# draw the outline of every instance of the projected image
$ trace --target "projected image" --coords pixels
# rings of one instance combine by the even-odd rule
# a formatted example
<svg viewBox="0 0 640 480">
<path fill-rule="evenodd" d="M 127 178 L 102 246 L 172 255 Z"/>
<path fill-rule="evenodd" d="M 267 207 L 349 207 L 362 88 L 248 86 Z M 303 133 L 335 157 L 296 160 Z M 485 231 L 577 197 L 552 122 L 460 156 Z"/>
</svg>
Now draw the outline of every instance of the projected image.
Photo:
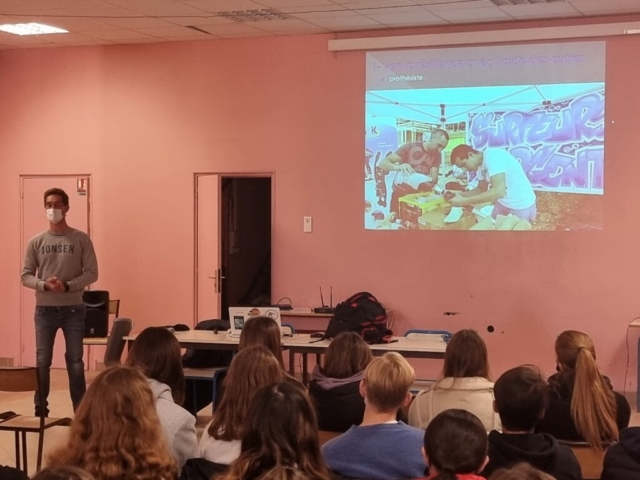
<svg viewBox="0 0 640 480">
<path fill-rule="evenodd" d="M 417 88 L 410 84 L 413 78 L 424 79 L 422 75 L 414 75 L 394 86 L 398 73 L 377 78 L 378 85 L 366 91 L 365 182 L 365 229 L 469 230 L 601 230 L 604 187 L 604 123 L 605 81 L 550 83 L 521 83 L 521 77 L 532 77 L 530 73 L 512 71 L 498 78 L 511 81 L 509 85 L 493 85 Z M 544 80 L 548 80 L 550 67 L 546 67 Z M 485 71 L 483 83 L 488 83 Z"/>
</svg>

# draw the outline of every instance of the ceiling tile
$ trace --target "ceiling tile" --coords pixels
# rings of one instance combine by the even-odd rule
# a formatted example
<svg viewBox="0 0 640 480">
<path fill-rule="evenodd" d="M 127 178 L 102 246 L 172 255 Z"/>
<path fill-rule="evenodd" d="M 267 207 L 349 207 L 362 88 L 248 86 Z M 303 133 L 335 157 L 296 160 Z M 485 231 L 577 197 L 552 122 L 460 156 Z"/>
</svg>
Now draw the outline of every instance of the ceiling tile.
<svg viewBox="0 0 640 480">
<path fill-rule="evenodd" d="M 430 25 L 447 23 L 443 19 L 422 9 L 417 10 L 407 9 L 398 9 L 398 13 L 372 14 L 367 14 L 368 17 L 380 23 L 388 26 L 423 25 Z"/>
<path fill-rule="evenodd" d="M 105 42 L 105 40 L 90 37 L 86 35 L 77 33 L 67 33 L 69 34 L 53 35 L 52 36 L 50 43 L 54 43 L 67 45 L 72 44 L 83 44 L 81 45 L 97 44 Z"/>
<path fill-rule="evenodd" d="M 50 17 L 32 18 L 27 21 L 36 21 L 43 24 L 60 28 L 62 28 L 71 32 L 79 33 L 87 31 L 108 29 L 109 25 L 92 19 L 84 18 L 75 18 L 55 16 Z"/>
<path fill-rule="evenodd" d="M 334 5 L 328 0 L 256 0 L 256 2 L 269 8 L 280 9 L 284 9 L 293 7 L 295 8 L 302 7 L 300 8 L 309 7 L 318 7 L 316 6 L 324 7 Z"/>
<path fill-rule="evenodd" d="M 640 1 L 636 0 L 570 0 L 575 9 L 582 13 L 587 15 L 610 14 L 640 13 Z"/>
<path fill-rule="evenodd" d="M 176 25 L 189 26 L 222 24 L 235 23 L 234 21 L 217 15 L 209 12 L 204 14 L 201 16 L 175 17 L 169 19 L 170 23 Z"/>
<path fill-rule="evenodd" d="M 352 16 L 323 17 L 311 19 L 308 21 L 314 24 L 334 31 L 338 31 L 342 29 L 346 30 L 354 28 L 364 28 L 368 27 L 375 28 L 383 26 L 380 23 L 370 18 L 360 15 L 351 15 Z"/>
<path fill-rule="evenodd" d="M 165 16 L 184 15 L 198 15 L 203 11 L 190 5 L 168 0 L 102 0 L 103 2 L 129 10 L 157 17 Z"/>
<path fill-rule="evenodd" d="M 210 12 L 237 11 L 256 9 L 261 9 L 265 8 L 264 5 L 248 0 L 187 0 L 182 2 L 195 8 Z"/>
<path fill-rule="evenodd" d="M 317 33 L 323 30 L 322 28 L 318 26 L 299 19 L 291 18 L 293 19 L 281 20 L 277 20 L 254 22 L 250 23 L 253 27 L 264 31 L 276 33 L 288 32 L 292 32 L 302 33 L 306 31 L 310 33 Z"/>
<path fill-rule="evenodd" d="M 254 36 L 257 34 L 269 33 L 252 27 L 251 24 L 234 22 L 229 24 L 207 25 L 198 26 L 203 30 L 212 34 L 221 36 L 231 34 L 241 34 L 245 33 L 248 35 Z"/>
<path fill-rule="evenodd" d="M 512 17 L 517 19 L 528 18 L 554 17 L 558 15 L 567 16 L 580 16 L 580 14 L 571 4 L 558 2 L 559 3 L 521 5 L 500 7 L 502 11 L 506 13 Z"/>
<path fill-rule="evenodd" d="M 168 37 L 198 36 L 199 35 L 206 36 L 206 34 L 181 26 L 171 26 L 167 27 L 149 28 L 138 29 L 136 30 L 147 35 L 163 38 Z"/>
<path fill-rule="evenodd" d="M 34 44 L 44 44 L 51 43 L 51 40 L 48 35 L 32 36 L 27 36 L 9 35 L 0 38 L 0 43 L 4 45 L 16 46 Z"/>
<path fill-rule="evenodd" d="M 507 14 L 495 6 L 493 7 L 471 8 L 465 9 L 440 10 L 434 13 L 441 18 L 452 23 L 462 23 L 488 21 L 496 20 L 494 21 L 513 19 Z"/>
<path fill-rule="evenodd" d="M 104 23 L 113 26 L 127 29 L 150 28 L 156 28 L 161 27 L 174 26 L 174 24 L 161 19 L 146 17 L 134 17 L 132 18 L 108 18 L 101 20 Z M 133 11 L 132 15 L 136 15 Z"/>
<path fill-rule="evenodd" d="M 123 29 L 116 30 L 112 30 L 98 31 L 88 32 L 84 34 L 93 38 L 101 39 L 106 40 L 122 40 L 142 38 L 149 38 L 151 37 L 140 32 Z"/>
</svg>

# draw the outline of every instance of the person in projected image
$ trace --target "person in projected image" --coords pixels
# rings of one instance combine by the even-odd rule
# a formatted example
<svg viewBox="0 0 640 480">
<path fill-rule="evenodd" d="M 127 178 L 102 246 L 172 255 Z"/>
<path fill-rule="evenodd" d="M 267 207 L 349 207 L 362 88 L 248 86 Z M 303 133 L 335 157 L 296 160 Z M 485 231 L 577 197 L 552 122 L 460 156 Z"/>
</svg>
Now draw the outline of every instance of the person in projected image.
<svg viewBox="0 0 640 480">
<path fill-rule="evenodd" d="M 535 220 L 537 212 L 535 192 L 519 161 L 505 149 L 495 148 L 488 148 L 481 152 L 465 144 L 455 146 L 451 153 L 451 164 L 470 172 L 477 172 L 478 185 L 470 191 L 456 192 L 449 202 L 454 206 L 474 205 L 493 202 L 494 206 L 491 216 L 495 220 L 498 214 L 506 216 L 512 214 L 521 219 L 531 222 Z"/>
<path fill-rule="evenodd" d="M 393 183 L 393 191 L 390 206 L 390 213 L 399 213 L 399 199 L 404 195 L 432 190 L 438 182 L 439 170 L 442 160 L 442 151 L 449 143 L 449 134 L 444 129 L 437 129 L 432 131 L 428 141 L 406 143 L 380 161 L 378 165 L 382 170 L 387 172 L 396 171 Z"/>
</svg>

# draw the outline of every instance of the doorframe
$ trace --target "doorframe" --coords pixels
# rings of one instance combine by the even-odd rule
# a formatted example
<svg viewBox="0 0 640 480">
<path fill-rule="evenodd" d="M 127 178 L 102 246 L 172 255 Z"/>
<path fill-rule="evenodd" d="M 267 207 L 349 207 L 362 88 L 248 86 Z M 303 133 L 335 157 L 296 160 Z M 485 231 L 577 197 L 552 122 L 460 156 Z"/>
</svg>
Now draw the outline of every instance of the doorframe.
<svg viewBox="0 0 640 480">
<path fill-rule="evenodd" d="M 93 178 L 91 173 L 77 174 L 70 173 L 68 174 L 19 174 L 19 181 L 20 205 L 19 227 L 20 235 L 20 249 L 18 257 L 20 264 L 18 269 L 21 275 L 22 270 L 23 256 L 26 245 L 22 226 L 23 226 L 25 217 L 24 210 L 24 185 L 25 181 L 30 179 L 65 178 L 74 178 L 84 177 L 88 179 L 87 186 L 87 234 L 91 239 L 92 221 L 92 190 Z M 23 329 L 22 320 L 24 317 L 23 306 L 24 302 L 25 288 L 20 285 L 19 308 L 20 321 L 19 324 L 19 336 L 20 340 L 19 357 L 19 363 L 23 366 Z"/>
<path fill-rule="evenodd" d="M 193 199 L 194 203 L 193 218 L 194 227 L 193 232 L 194 251 L 193 264 L 193 326 L 197 325 L 198 317 L 198 208 L 198 201 L 197 190 L 199 177 L 216 175 L 219 176 L 220 181 L 225 178 L 271 178 L 271 258 L 272 262 L 271 269 L 271 284 L 273 289 L 274 271 L 273 260 L 275 233 L 275 195 L 276 175 L 275 171 L 245 172 L 239 172 L 219 171 L 217 172 L 194 172 L 193 187 Z M 222 190 L 220 187 L 218 190 L 218 247 L 218 262 L 221 263 L 221 250 L 222 240 L 221 233 Z M 219 309 L 222 302 L 218 302 Z"/>
</svg>

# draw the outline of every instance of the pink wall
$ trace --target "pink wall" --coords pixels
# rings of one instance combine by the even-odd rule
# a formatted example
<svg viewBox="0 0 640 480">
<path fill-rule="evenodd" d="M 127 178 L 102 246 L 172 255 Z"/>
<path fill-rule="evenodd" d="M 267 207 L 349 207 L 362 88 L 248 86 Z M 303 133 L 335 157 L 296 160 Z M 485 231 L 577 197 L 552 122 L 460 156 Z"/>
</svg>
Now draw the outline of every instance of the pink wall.
<svg viewBox="0 0 640 480">
<path fill-rule="evenodd" d="M 494 375 L 520 363 L 537 363 L 549 374 L 554 368 L 553 339 L 567 327 L 586 331 L 596 340 L 600 365 L 621 391 L 626 367 L 625 342 L 627 325 L 638 312 L 640 205 L 636 196 L 640 165 L 636 158 L 640 91 L 637 87 L 640 65 L 630 57 L 640 49 L 640 36 L 610 38 L 607 43 L 607 151 L 604 232 L 468 233 L 461 232 L 423 233 L 364 231 L 362 219 L 363 186 L 362 175 L 364 84 L 364 52 L 332 54 L 326 50 L 330 35 L 148 45 L 8 51 L 0 52 L 0 181 L 2 192 L 3 245 L 0 249 L 0 315 L 6 331 L 0 338 L 0 356 L 19 356 L 20 174 L 91 172 L 94 178 L 93 233 L 102 273 L 98 285 L 122 300 L 122 313 L 135 319 L 137 331 L 148 325 L 191 321 L 193 308 L 193 172 L 275 172 L 274 298 L 289 296 L 297 306 L 317 304 L 317 287 L 333 285 L 335 301 L 361 289 L 372 291 L 396 312 L 396 333 L 415 326 L 455 330 L 466 326 L 478 329 L 489 344 Z M 626 384 L 635 388 L 635 332 L 630 334 L 632 360 Z M 314 233 L 302 233 L 302 216 L 313 215 Z M 443 316 L 446 311 L 461 312 L 456 316 Z"/>
</svg>

